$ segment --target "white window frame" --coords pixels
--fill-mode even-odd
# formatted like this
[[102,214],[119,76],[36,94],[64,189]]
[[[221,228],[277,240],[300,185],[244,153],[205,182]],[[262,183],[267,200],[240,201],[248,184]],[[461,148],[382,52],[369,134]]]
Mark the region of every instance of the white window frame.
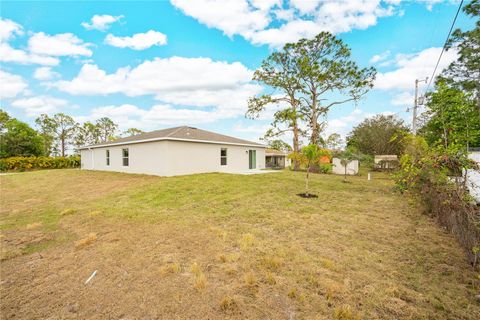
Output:
[[[130,166],[129,165],[129,148],[122,148],[122,165],[126,167]],[[125,149],[126,151],[127,156],[125,156]],[[127,164],[125,164],[125,159],[126,161]]]
[[[221,148],[220,153],[220,165],[222,166],[226,166],[228,163],[227,156],[228,158],[228,149],[226,148]],[[222,155],[222,152],[225,151],[225,155]],[[225,163],[223,163],[223,161],[225,158]]]

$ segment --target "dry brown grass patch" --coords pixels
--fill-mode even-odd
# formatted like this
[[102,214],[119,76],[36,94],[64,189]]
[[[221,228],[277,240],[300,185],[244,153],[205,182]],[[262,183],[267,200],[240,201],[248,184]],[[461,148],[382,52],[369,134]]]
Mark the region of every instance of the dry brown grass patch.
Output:
[[328,301],[333,301],[331,300],[339,299],[344,291],[344,286],[341,284],[337,282],[330,281],[325,284],[325,296]]
[[160,268],[160,274],[163,276],[165,276],[169,274],[176,274],[181,272],[181,267],[179,263],[170,263],[165,265]]
[[220,262],[223,263],[227,262],[227,258],[226,255],[222,254],[219,254],[221,255],[217,255],[219,256],[217,257]]
[[266,283],[271,285],[275,285],[277,282],[273,273],[269,272],[266,272],[264,276],[265,277],[265,281]]
[[97,235],[94,233],[90,233],[87,237],[79,240],[75,242],[75,248],[79,249],[89,245],[92,243],[97,239]]
[[243,250],[245,250],[253,246],[255,242],[255,238],[253,234],[249,233],[243,235],[240,241],[240,248]]
[[223,312],[228,313],[232,313],[238,310],[238,305],[237,300],[232,297],[228,296],[225,296],[221,299],[220,304],[220,308]]
[[62,216],[65,216],[74,214],[76,212],[75,210],[71,208],[68,208],[64,210],[61,213]]
[[230,276],[234,276],[237,275],[238,271],[236,267],[237,266],[228,266],[227,268],[226,266],[225,273]]
[[195,276],[194,285],[195,289],[196,289],[199,291],[201,291],[205,289],[207,285],[207,279],[205,275],[201,272]]
[[252,272],[246,272],[243,277],[245,284],[249,287],[253,287],[257,285],[257,279],[254,273]]
[[334,319],[341,320],[359,320],[362,318],[354,311],[353,311],[351,306],[349,305],[341,305],[343,306],[336,307],[334,311]]
[[28,224],[26,227],[27,230],[31,230],[36,229],[42,226],[42,223],[40,222],[35,222],[37,223]]
[[268,257],[264,257],[261,261],[261,265],[268,269],[273,271],[278,269],[283,265],[284,261],[281,257],[275,256],[266,256]]
[[101,211],[97,210],[95,210],[90,212],[89,211],[88,216],[93,217],[95,217],[101,214]]
[[334,271],[336,268],[335,263],[334,261],[327,258],[320,258],[320,262],[323,268],[328,269]]
[[190,270],[190,272],[197,276],[202,273],[202,271],[200,267],[197,262],[195,262],[191,265]]

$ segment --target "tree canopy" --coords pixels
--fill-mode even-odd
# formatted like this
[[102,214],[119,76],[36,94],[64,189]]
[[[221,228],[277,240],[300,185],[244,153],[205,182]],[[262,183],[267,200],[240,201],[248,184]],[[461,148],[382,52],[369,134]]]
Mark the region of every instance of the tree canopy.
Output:
[[444,76],[452,80],[451,84],[465,91],[472,93],[475,98],[477,107],[480,113],[480,18],[480,0],[474,0],[465,5],[463,11],[470,17],[476,19],[475,26],[472,30],[464,31],[457,29],[453,32],[452,36],[448,43],[448,49],[452,48],[458,50],[459,57],[445,70]]
[[[374,68],[361,68],[352,60],[350,50],[346,44],[340,39],[328,32],[322,32],[312,39],[302,39],[295,43],[287,43],[281,51],[273,53],[263,61],[261,67],[255,71],[253,79],[267,86],[270,93],[250,98],[246,117],[256,118],[270,106],[274,106],[277,110],[274,114],[272,128],[267,132],[266,137],[276,137],[288,131],[293,131],[293,152],[300,153],[300,147],[299,138],[308,135],[310,144],[318,145],[321,141],[321,132],[324,127],[323,120],[332,107],[345,103],[359,100],[373,85],[376,73]],[[298,162],[294,159],[295,168],[298,168]]]
[[292,151],[292,147],[287,143],[282,140],[278,139],[274,139],[276,140],[272,140],[268,141],[268,144],[269,148],[277,150],[286,152],[290,152]]
[[468,94],[461,90],[444,79],[440,79],[436,84],[435,91],[427,96],[426,112],[421,116],[424,124],[419,130],[419,134],[424,136],[429,145],[447,147],[460,149],[467,151],[469,147],[480,147],[480,113],[477,108],[472,94]]
[[9,116],[6,112],[0,110],[1,131],[0,132],[0,156],[1,158],[17,156],[38,156],[43,155],[43,139],[38,133],[27,124]]
[[386,115],[380,114],[366,119],[354,128],[347,137],[347,146],[356,148],[360,153],[371,155],[401,154],[402,148],[401,139],[409,130],[402,120],[392,115]]

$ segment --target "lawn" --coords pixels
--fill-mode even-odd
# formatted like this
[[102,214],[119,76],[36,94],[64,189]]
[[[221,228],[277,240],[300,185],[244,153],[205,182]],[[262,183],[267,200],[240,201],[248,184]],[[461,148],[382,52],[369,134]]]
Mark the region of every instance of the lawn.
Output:
[[[454,238],[421,212],[418,206],[392,190],[393,182],[385,176],[375,175],[371,182],[363,176],[349,178],[350,183],[342,183],[343,176],[312,175],[311,190],[320,197],[313,199],[302,199],[295,194],[303,191],[304,174],[287,171],[261,175],[206,174],[166,178],[141,175],[73,170],[49,170],[1,176],[1,313],[5,318],[24,319],[56,318],[95,319],[379,319],[480,319],[480,304],[474,300],[476,292],[472,284],[476,276]],[[96,269],[96,274],[88,283],[84,283]]]

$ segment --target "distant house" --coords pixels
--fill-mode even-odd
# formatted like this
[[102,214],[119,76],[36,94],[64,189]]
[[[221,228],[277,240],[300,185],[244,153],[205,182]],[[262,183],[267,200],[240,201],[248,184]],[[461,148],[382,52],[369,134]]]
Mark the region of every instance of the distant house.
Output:
[[288,153],[274,149],[267,148],[266,150],[265,148],[265,164],[266,168],[279,169],[284,168],[290,165],[290,159],[288,159]]
[[258,143],[232,137],[187,126],[178,127],[154,131],[103,143],[87,146],[80,148],[81,158],[81,168],[87,170],[98,170],[169,176],[213,172],[239,173],[252,170],[265,168],[265,146]]
[[399,161],[397,155],[375,155],[374,158],[374,168],[377,170],[390,170],[398,168],[399,164]]

